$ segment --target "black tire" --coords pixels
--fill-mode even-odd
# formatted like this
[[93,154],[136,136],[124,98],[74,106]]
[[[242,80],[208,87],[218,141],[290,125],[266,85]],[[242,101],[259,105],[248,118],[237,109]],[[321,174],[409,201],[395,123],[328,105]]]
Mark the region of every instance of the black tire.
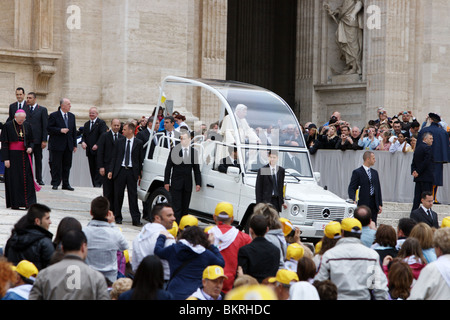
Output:
[[152,192],[145,203],[146,214],[144,215],[149,218],[150,218],[150,213],[154,205],[160,203],[169,203],[169,205],[172,201],[170,192],[169,192],[163,187],[161,187],[156,189],[156,190]]

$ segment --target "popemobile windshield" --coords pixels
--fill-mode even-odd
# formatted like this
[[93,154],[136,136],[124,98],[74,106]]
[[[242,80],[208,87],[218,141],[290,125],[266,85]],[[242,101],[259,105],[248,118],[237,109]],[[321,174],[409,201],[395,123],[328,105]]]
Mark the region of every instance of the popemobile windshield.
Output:
[[[199,151],[202,180],[201,191],[192,193],[189,212],[205,222],[213,222],[212,216],[217,203],[224,201],[232,203],[234,207],[234,224],[245,230],[255,204],[255,187],[257,171],[268,163],[268,150],[274,150],[278,152],[279,165],[286,169],[285,188],[285,205],[280,215],[288,219],[302,231],[302,238],[308,238],[315,242],[322,237],[325,225],[330,221],[353,216],[355,204],[348,202],[318,185],[320,173],[313,173],[310,158],[298,120],[289,105],[280,97],[274,93],[258,86],[232,81],[197,79],[169,76],[161,84],[160,97],[158,106],[167,112],[167,101],[171,101],[175,107],[184,103],[185,99],[179,97],[200,91],[201,95],[215,98],[218,129],[204,132],[194,130],[192,144]],[[157,203],[171,201],[170,193],[164,188],[164,170],[170,150],[165,147],[171,145],[164,140],[170,139],[157,132],[158,128],[154,128],[149,141],[158,141],[154,148],[148,148],[144,162],[142,178],[138,190],[138,196],[143,202],[144,210],[149,210]],[[220,172],[218,168],[220,160],[228,156],[233,150],[237,151],[237,158],[240,168],[229,167],[226,173]]]

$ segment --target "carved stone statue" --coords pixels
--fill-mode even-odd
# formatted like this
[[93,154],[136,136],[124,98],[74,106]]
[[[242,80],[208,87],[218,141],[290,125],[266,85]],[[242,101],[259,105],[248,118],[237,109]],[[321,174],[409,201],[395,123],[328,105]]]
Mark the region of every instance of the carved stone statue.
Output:
[[330,16],[337,24],[336,41],[341,53],[341,59],[346,63],[346,67],[341,74],[362,74],[362,60],[363,44],[364,14],[364,5],[362,0],[344,0],[341,6],[334,11],[330,9],[329,3],[324,3],[324,8]]

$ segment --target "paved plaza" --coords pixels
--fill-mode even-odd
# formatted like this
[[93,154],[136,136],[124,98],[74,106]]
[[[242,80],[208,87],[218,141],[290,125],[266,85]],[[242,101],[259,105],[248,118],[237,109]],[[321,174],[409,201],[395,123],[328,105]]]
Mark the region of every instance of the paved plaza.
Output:
[[[102,195],[102,188],[75,187],[75,191],[60,190],[52,190],[51,186],[45,185],[37,195],[38,203],[45,204],[51,208],[51,217],[52,223],[49,231],[55,235],[59,223],[64,217],[69,216],[73,217],[79,220],[82,226],[86,226],[91,219],[89,211],[91,201],[96,197]],[[2,182],[0,185],[0,247],[4,247],[14,225],[26,212],[26,210],[18,210],[6,209],[5,202],[5,194],[4,190],[5,186]],[[125,237],[129,242],[130,248],[134,238],[142,228],[132,226],[131,219],[128,209],[128,201],[125,193],[125,198],[122,212],[123,216],[123,224],[119,225]],[[147,221],[141,220],[144,224]],[[143,204],[139,203],[140,207]]]

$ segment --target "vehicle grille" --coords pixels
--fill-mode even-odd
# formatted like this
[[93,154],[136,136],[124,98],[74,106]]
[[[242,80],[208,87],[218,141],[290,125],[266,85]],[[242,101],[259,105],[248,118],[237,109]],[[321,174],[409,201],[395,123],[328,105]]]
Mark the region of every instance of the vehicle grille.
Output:
[[318,206],[310,205],[312,206],[308,206],[306,219],[309,220],[330,220],[328,221],[336,220],[340,220],[344,219],[345,211],[345,207],[336,207],[328,206],[330,207],[322,206]]

